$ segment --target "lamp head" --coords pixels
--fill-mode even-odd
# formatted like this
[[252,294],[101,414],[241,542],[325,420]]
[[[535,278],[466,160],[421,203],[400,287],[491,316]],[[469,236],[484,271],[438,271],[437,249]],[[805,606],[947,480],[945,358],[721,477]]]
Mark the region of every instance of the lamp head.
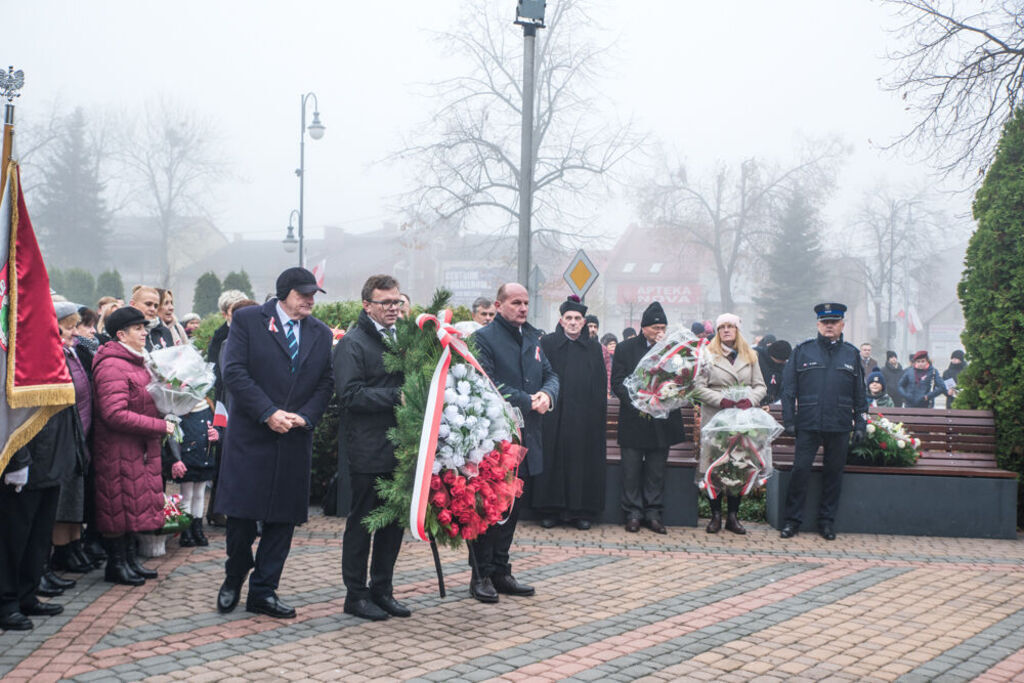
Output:
[[319,114],[316,110],[313,115],[313,122],[307,127],[310,137],[315,140],[321,139],[324,136],[325,126],[320,122]]
[[294,234],[294,228],[290,223],[287,228],[287,233],[286,237],[282,242],[284,249],[287,253],[293,253],[297,250],[298,242]]

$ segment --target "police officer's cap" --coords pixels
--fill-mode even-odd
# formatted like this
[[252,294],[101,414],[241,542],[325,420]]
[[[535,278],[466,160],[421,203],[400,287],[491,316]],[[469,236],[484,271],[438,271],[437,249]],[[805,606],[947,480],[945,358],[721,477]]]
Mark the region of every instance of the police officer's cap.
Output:
[[842,320],[847,310],[847,306],[840,303],[823,303],[815,306],[814,310],[819,321],[838,320]]

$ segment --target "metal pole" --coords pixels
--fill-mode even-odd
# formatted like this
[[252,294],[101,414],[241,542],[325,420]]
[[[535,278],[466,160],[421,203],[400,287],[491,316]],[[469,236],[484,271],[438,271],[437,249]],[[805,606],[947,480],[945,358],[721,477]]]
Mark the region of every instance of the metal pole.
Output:
[[303,228],[304,222],[304,144],[306,125],[306,103],[308,94],[301,95],[301,116],[300,139],[300,166],[298,171],[299,179],[299,191],[300,193],[298,215],[298,237],[299,267],[304,267],[304,232]]
[[533,178],[533,125],[534,103],[535,51],[536,26],[524,24],[524,59],[522,112],[521,158],[519,192],[519,229],[517,278],[522,285],[530,289],[531,251],[531,229]]

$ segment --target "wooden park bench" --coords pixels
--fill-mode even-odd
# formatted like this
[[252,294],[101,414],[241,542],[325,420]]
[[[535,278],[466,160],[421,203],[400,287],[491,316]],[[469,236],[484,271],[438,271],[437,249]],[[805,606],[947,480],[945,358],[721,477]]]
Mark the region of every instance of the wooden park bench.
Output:
[[[991,411],[902,408],[871,408],[871,414],[881,413],[894,422],[902,422],[909,433],[922,441],[922,456],[913,467],[890,467],[874,465],[846,465],[835,527],[838,532],[898,534],[990,538],[1016,538],[1017,474],[1001,469],[996,465],[994,420]],[[773,445],[773,463],[777,473],[768,482],[766,515],[771,525],[779,529],[784,522],[785,497],[791,475],[794,443],[791,437],[780,437]],[[821,488],[821,457],[820,450],[813,467],[803,524],[805,531],[814,531]],[[773,405],[772,415],[781,422],[781,409]]]

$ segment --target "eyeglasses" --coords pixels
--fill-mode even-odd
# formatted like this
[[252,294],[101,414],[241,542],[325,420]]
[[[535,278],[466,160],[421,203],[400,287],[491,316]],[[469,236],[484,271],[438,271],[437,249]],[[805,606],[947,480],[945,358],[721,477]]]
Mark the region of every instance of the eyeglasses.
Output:
[[376,304],[381,306],[385,308],[400,308],[404,303],[404,301],[400,299],[395,300],[375,301],[372,300],[368,303]]

